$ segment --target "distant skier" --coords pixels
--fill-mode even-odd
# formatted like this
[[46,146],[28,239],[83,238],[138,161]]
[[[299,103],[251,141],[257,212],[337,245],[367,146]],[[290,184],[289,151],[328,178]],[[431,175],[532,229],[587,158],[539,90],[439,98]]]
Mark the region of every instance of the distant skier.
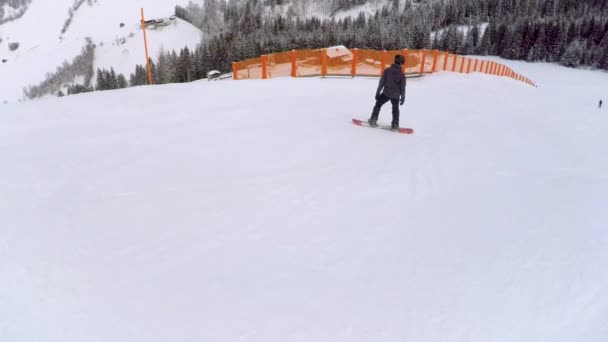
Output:
[[603,104],[603,101],[600,99],[599,103],[599,107],[597,107],[601,109]]
[[383,105],[390,101],[392,105],[392,120],[391,127],[394,131],[399,129],[399,118],[400,114],[399,109],[399,105],[403,105],[405,101],[406,78],[402,70],[405,59],[403,55],[396,55],[392,66],[385,70],[379,82],[375,97],[376,101],[372,114],[368,122],[372,127],[376,127],[379,114]]

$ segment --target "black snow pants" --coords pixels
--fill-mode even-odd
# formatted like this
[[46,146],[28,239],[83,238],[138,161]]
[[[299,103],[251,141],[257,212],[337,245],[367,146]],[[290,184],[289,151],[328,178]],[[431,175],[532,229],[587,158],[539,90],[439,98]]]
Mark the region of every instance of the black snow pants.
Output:
[[391,99],[382,93],[376,102],[373,110],[371,118],[375,123],[378,119],[379,115],[381,109],[383,105],[390,101],[392,105],[392,125],[399,127],[399,118],[400,114],[399,109],[399,99]]

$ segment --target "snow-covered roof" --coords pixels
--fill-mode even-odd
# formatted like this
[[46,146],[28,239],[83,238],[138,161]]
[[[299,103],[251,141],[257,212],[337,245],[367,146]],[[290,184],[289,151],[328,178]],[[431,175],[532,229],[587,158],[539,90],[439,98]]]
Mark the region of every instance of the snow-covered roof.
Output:
[[335,58],[348,56],[352,56],[352,52],[342,45],[338,45],[340,46],[335,46],[327,48],[327,56],[330,58]]

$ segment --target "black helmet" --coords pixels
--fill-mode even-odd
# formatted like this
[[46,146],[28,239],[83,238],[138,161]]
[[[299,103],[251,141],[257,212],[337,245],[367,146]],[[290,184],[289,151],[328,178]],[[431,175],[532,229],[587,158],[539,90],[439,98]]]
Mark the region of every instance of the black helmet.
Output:
[[395,56],[394,63],[399,65],[403,65],[405,62],[405,57],[402,55],[399,54]]

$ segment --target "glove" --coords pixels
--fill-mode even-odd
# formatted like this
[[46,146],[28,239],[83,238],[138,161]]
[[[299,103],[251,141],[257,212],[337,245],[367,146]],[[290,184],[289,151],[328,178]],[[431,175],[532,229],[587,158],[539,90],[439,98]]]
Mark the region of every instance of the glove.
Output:
[[405,101],[405,96],[401,96],[400,101],[400,105],[403,106]]
[[375,100],[377,101],[381,100],[380,99],[381,94],[377,93],[375,96]]

